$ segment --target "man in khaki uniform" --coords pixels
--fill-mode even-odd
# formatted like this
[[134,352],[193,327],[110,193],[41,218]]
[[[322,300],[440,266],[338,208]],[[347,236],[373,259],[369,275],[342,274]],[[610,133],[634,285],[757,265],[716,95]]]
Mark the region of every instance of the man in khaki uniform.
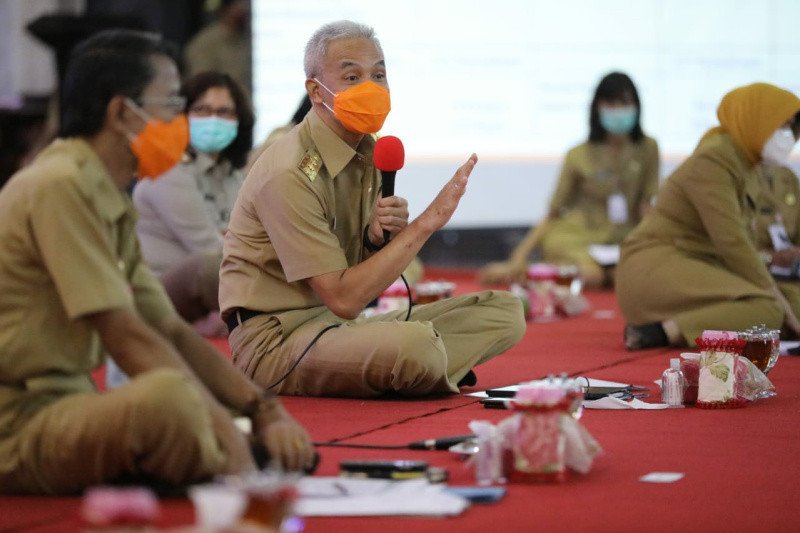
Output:
[[[371,397],[390,392],[411,396],[458,392],[458,383],[476,366],[514,345],[523,336],[525,324],[520,301],[509,293],[487,291],[414,307],[407,322],[404,310],[371,318],[358,318],[361,311],[400,275],[430,235],[446,223],[458,204],[477,159],[474,153],[421,215],[409,224],[406,200],[397,197],[380,198],[380,175],[373,165],[373,133],[380,129],[389,107],[385,64],[380,46],[371,28],[347,21],[322,26],[306,45],[306,88],[314,106],[303,122],[268,148],[248,174],[234,208],[225,241],[220,280],[220,308],[232,331],[229,338],[236,365],[260,384],[284,394]],[[393,235],[389,243],[384,243],[383,230]]]
[[772,151],[773,139],[786,135],[790,137],[789,150],[800,129],[796,116],[800,108],[800,99],[791,93],[763,82],[736,89],[725,95],[717,111],[721,126],[708,132],[694,152],[668,179],[660,189],[656,205],[623,243],[620,263],[617,268],[617,296],[626,321],[625,342],[629,349],[666,345],[694,344],[694,339],[706,329],[739,330],[761,323],[776,329],[784,323],[792,334],[800,333],[800,324],[761,259],[754,243],[753,222],[760,186],[753,171],[755,165]]
[[[0,493],[66,494],[79,492],[89,486],[125,480],[184,485],[220,473],[247,473],[256,468],[248,442],[236,428],[226,407],[251,416],[256,440],[274,458],[293,470],[305,466],[313,457],[306,433],[276,402],[234,368],[177,316],[162,288],[142,259],[134,233],[135,215],[125,190],[138,164],[129,137],[150,148],[139,152],[139,164],[152,163],[153,151],[166,140],[155,133],[181,125],[174,115],[183,105],[176,97],[180,80],[170,47],[150,35],[124,31],[101,32],[76,48],[66,73],[62,97],[62,136],[41,153],[31,165],[14,176],[0,193],[0,358]],[[98,394],[89,374],[104,361],[105,350],[131,378],[130,383],[105,394]]]

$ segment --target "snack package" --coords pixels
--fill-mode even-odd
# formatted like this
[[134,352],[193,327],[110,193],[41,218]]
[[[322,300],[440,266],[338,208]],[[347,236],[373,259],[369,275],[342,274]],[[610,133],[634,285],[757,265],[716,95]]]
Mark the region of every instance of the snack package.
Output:
[[746,400],[736,397],[736,365],[745,342],[737,339],[711,339],[697,338],[696,342],[701,351],[699,365],[697,407],[706,408],[730,408],[743,406]]
[[565,480],[568,468],[584,474],[590,470],[595,456],[602,451],[598,443],[580,423],[570,414],[582,397],[581,388],[572,380],[557,380],[553,379],[530,383],[521,387],[514,398],[508,401],[509,405],[516,413],[500,422],[495,428],[485,421],[473,421],[469,427],[478,435],[479,447],[485,446],[485,453],[479,453],[474,462],[478,483],[487,484],[487,478],[499,483],[506,479],[518,482],[559,482]]
[[[774,395],[774,387],[765,374],[746,357],[741,356],[743,349],[747,343],[745,340],[719,336],[707,336],[705,332],[702,338],[695,339],[701,351],[699,359],[697,406],[703,408],[723,408],[743,406],[749,401]],[[687,368],[691,366],[687,361]]]
[[[734,381],[734,397],[739,400],[753,401],[757,399],[768,397],[774,394],[774,386],[765,374],[746,357],[738,357],[735,364]],[[700,360],[701,354],[695,353],[681,353],[681,368],[687,383],[684,399],[684,405],[692,405],[697,401],[699,380]]]
[[159,517],[160,507],[156,496],[153,491],[145,487],[121,487],[99,486],[88,489],[84,495],[81,507],[81,516],[86,524],[95,527],[105,528],[114,526],[133,525],[143,526],[154,523]]
[[544,263],[536,263],[530,266],[527,274],[528,280],[528,298],[529,302],[531,319],[535,322],[550,322],[558,319],[556,312],[556,303],[555,296],[557,271],[554,266]]

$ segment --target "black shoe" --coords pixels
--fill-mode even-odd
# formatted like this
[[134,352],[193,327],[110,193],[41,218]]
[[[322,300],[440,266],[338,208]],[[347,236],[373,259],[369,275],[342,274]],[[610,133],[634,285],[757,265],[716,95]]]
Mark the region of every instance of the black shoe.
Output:
[[651,323],[642,325],[626,325],[624,332],[624,342],[627,349],[632,351],[636,350],[668,346],[669,342],[661,323]]
[[473,370],[469,370],[468,372],[457,384],[458,387],[474,387],[477,383],[477,377]]

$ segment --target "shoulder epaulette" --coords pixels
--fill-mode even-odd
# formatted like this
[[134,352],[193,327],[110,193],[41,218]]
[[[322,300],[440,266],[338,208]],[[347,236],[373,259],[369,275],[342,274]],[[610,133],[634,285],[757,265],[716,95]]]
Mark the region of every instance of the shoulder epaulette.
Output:
[[320,156],[314,148],[310,148],[304,155],[298,165],[298,169],[302,172],[313,182],[317,176],[322,165],[322,160]]

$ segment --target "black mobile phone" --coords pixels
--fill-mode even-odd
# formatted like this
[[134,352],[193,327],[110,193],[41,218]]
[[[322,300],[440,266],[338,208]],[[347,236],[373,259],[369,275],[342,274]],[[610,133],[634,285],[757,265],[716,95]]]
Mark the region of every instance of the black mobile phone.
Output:
[[427,475],[428,465],[427,461],[413,460],[342,460],[340,463],[340,475],[348,477],[375,478],[400,480],[424,477]]
[[507,398],[493,398],[482,398],[479,403],[483,404],[484,408],[491,409],[509,409],[506,402]]
[[487,389],[485,392],[489,398],[511,398],[515,396],[517,390],[511,389]]

